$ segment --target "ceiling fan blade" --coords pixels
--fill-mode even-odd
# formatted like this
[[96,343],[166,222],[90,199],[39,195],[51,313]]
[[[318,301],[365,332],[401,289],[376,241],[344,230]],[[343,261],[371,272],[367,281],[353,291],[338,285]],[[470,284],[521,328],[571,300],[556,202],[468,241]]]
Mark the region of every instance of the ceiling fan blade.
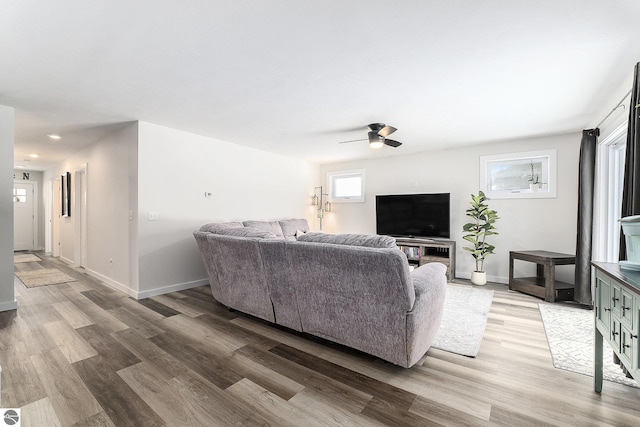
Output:
[[337,143],[341,144],[354,142],[365,141],[368,139],[364,138],[366,139],[359,139],[353,140],[341,141]]
[[389,135],[395,132],[397,129],[391,126],[386,125],[383,128],[378,131],[378,134],[386,138]]
[[402,143],[398,141],[389,139],[385,139],[384,142],[384,144],[395,148],[403,144]]

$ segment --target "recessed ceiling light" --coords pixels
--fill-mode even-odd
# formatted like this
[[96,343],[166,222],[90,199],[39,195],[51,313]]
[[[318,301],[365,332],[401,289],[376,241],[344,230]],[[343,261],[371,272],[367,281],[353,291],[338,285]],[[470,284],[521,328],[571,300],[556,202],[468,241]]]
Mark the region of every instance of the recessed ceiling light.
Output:
[[56,134],[49,134],[47,135],[50,139],[55,140],[60,140],[61,138],[62,137]]
[[32,158],[38,158],[39,156],[39,155],[35,153],[32,153],[28,155]]
[[14,165],[15,169],[16,168],[24,169],[26,167],[23,165]]

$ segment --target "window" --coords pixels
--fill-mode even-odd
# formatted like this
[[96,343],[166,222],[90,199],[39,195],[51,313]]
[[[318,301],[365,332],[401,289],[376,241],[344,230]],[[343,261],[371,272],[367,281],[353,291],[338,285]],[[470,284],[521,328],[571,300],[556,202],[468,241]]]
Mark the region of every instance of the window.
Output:
[[489,198],[495,199],[512,198],[556,198],[556,149],[484,156],[480,156],[480,186]]
[[364,170],[351,170],[353,171],[328,172],[327,175],[329,190],[329,200],[332,202],[364,202]]
[[27,201],[27,191],[26,189],[18,188],[14,188],[13,191],[13,199],[14,203],[26,203]]

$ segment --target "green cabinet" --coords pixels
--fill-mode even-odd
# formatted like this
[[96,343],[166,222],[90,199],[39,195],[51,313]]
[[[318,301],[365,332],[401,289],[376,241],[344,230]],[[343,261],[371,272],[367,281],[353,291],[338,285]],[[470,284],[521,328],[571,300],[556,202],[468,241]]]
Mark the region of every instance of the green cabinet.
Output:
[[603,339],[607,341],[614,352],[628,371],[636,380],[640,379],[640,351],[638,338],[640,329],[640,272],[621,270],[617,264],[594,262],[595,272],[594,301],[595,337],[594,360],[595,364],[594,387],[595,391],[602,392],[602,355]]

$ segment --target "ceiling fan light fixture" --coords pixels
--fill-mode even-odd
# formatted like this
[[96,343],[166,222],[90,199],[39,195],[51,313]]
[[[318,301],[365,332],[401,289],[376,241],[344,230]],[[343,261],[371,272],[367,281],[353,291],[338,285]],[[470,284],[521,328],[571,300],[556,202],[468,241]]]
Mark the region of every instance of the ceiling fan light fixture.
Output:
[[370,131],[369,133],[368,131],[368,136],[370,147],[376,149],[383,147],[384,143],[384,137],[378,134],[377,131]]

